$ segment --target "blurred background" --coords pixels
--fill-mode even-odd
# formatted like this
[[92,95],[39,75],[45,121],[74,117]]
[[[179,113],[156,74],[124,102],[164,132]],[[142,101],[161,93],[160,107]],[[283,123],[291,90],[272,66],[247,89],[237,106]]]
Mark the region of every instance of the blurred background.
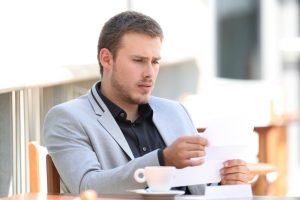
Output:
[[[219,113],[241,111],[250,115],[255,127],[273,131],[279,127],[281,131],[275,133],[276,142],[271,137],[265,137],[265,146],[261,146],[261,136],[254,136],[254,156],[257,161],[270,162],[278,167],[278,180],[269,180],[268,186],[275,186],[267,193],[274,195],[300,196],[298,182],[300,178],[300,132],[299,125],[300,97],[299,93],[300,81],[300,39],[299,34],[300,16],[300,0],[158,0],[54,0],[50,1],[42,0],[2,0],[0,4],[0,180],[0,197],[27,192],[29,188],[28,161],[28,141],[36,141],[43,145],[42,127],[45,114],[54,105],[74,98],[85,93],[95,81],[100,79],[99,70],[97,63],[97,45],[99,34],[104,22],[114,15],[122,11],[131,10],[142,12],[156,19],[162,27],[165,35],[160,72],[153,94],[182,102],[190,111],[197,128],[205,128],[210,119]],[[262,147],[268,149],[268,157],[261,156]]]

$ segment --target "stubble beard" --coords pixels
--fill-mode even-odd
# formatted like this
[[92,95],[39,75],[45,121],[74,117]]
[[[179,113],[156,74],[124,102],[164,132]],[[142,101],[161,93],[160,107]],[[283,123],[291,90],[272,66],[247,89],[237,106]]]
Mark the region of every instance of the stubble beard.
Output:
[[149,95],[145,95],[142,97],[135,97],[130,93],[131,91],[126,88],[126,85],[123,85],[120,83],[118,78],[117,75],[118,74],[115,66],[114,66],[111,80],[111,84],[114,89],[115,89],[116,93],[121,100],[127,103],[132,104],[138,105],[143,104],[144,104],[148,103]]

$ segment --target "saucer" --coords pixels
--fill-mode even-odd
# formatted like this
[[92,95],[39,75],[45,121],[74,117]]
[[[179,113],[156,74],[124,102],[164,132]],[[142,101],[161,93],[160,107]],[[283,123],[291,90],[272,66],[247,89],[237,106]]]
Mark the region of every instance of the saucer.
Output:
[[175,190],[163,191],[155,192],[143,189],[139,189],[135,190],[130,190],[130,192],[134,192],[138,194],[141,194],[142,196],[149,197],[159,196],[160,197],[172,197],[177,195],[181,195],[185,193],[184,191],[179,190]]

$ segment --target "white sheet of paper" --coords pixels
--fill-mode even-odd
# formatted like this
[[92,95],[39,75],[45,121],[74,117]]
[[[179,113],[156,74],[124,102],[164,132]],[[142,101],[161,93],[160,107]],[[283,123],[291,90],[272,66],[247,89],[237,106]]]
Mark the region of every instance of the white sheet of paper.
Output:
[[219,171],[223,166],[223,162],[227,160],[234,159],[243,159],[243,155],[246,151],[248,147],[246,146],[247,142],[247,138],[249,134],[253,134],[254,126],[244,118],[240,116],[234,115],[236,116],[226,116],[213,120],[212,122],[206,129],[202,136],[208,139],[209,145],[206,149],[205,163],[199,166],[192,167],[188,167],[183,169],[177,169],[172,185],[173,187],[199,184],[214,183],[218,183],[221,179]]
[[247,150],[247,146],[243,146],[242,145],[238,146],[210,146],[206,147],[206,160],[217,160],[222,162],[233,159],[243,159],[244,155],[244,151],[245,153]]
[[222,166],[222,162],[221,162],[217,160],[207,160],[205,163],[199,166],[193,167],[189,167],[182,169],[176,169],[176,174],[173,180],[172,185],[173,187],[191,185],[201,184],[210,183],[217,183],[221,180],[220,173],[215,173],[220,170]]
[[214,186],[209,186],[205,188],[205,199],[232,199],[236,198],[241,199],[252,199],[252,189],[250,184],[245,184],[241,185],[234,185]]
[[205,188],[205,194],[203,195],[190,195],[180,196],[180,199],[185,200],[199,200],[206,199],[204,200],[221,199],[230,199],[247,200],[251,200],[253,196],[252,191],[251,185],[249,184],[246,184],[242,185],[235,185],[215,186],[209,186]]
[[236,146],[247,145],[248,139],[251,135],[249,134],[253,134],[254,126],[251,120],[247,117],[240,114],[233,114],[229,115],[220,116],[217,118],[213,119],[206,129],[202,135],[202,137],[204,137],[208,139],[210,147],[211,146]]
[[216,183],[220,182],[221,179],[219,171],[223,166],[223,162],[230,159],[241,159],[242,155],[246,148],[243,146],[226,146],[222,147],[218,146],[214,147],[211,146],[206,148],[206,159],[203,165],[193,167],[189,167],[182,169],[176,169],[176,173],[173,182],[172,187],[180,186],[193,185],[197,184]]

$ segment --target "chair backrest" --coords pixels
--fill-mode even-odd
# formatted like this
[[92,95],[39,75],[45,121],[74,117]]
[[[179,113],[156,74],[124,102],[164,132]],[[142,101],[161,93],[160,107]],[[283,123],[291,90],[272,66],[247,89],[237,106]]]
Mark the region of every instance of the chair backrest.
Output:
[[38,192],[51,194],[55,194],[60,193],[60,177],[56,168],[52,160],[45,147],[39,145],[35,142],[30,142],[29,145],[29,157],[30,179],[30,192]]
[[60,193],[60,177],[58,172],[54,164],[50,155],[48,153],[46,157],[47,176],[47,189],[49,194],[52,193],[56,193],[54,194]]

